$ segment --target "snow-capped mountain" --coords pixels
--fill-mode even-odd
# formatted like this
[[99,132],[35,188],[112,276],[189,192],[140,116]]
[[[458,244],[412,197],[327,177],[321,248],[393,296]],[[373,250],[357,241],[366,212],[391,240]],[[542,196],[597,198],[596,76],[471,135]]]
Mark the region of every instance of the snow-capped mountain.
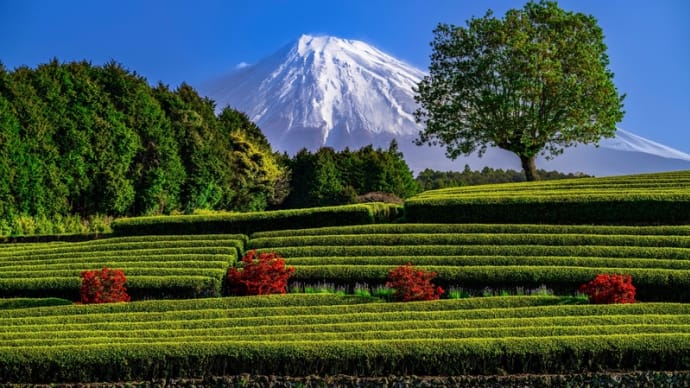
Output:
[[[202,92],[216,101],[217,107],[231,106],[246,113],[263,131],[274,149],[292,154],[305,147],[314,151],[323,145],[339,149],[347,147],[354,149],[370,144],[380,147],[387,147],[391,139],[396,138],[410,168],[416,172],[429,168],[436,170],[462,170],[465,164],[476,170],[484,167],[520,169],[520,162],[514,154],[498,149],[489,150],[481,159],[475,156],[462,157],[454,161],[445,158],[443,149],[437,147],[417,146],[411,143],[422,128],[414,119],[413,114],[417,107],[414,97],[414,89],[425,73],[363,42],[332,37],[303,35],[296,41],[256,64],[239,66],[227,75],[200,88]],[[615,138],[602,140],[598,148],[591,145],[582,145],[567,149],[564,154],[550,161],[538,160],[537,168],[570,172],[582,172],[598,176],[690,169],[690,155],[619,129]]]
[[297,41],[257,64],[239,69],[209,88],[207,92],[216,102],[218,107],[229,105],[247,113],[263,130],[274,148],[293,153],[304,147],[314,149],[324,145],[339,148],[348,145],[354,148],[372,143],[388,143],[392,136],[416,135],[419,129],[412,114],[416,108],[413,89],[423,76],[423,72],[394,58],[363,42],[332,37],[303,35]]

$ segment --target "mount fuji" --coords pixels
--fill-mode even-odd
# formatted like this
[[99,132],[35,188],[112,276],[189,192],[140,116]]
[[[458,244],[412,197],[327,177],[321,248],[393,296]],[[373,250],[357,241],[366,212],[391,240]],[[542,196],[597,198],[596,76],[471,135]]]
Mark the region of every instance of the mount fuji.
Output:
[[[228,74],[207,83],[200,91],[215,101],[218,108],[230,106],[246,113],[262,130],[275,150],[292,154],[303,148],[314,150],[324,146],[340,149],[347,147],[353,149],[370,144],[386,148],[392,139],[396,139],[408,165],[415,173],[428,168],[441,171],[462,170],[465,164],[476,170],[485,167],[520,170],[520,161],[514,154],[498,149],[491,149],[481,158],[475,155],[448,160],[441,147],[415,146],[412,141],[423,127],[415,121],[413,114],[417,107],[414,89],[426,73],[363,42],[327,36],[302,35],[297,41],[284,47],[256,64],[239,66]],[[600,146],[582,145],[566,149],[565,153],[551,160],[539,159],[536,164],[539,169],[584,173],[599,176],[690,169],[690,155],[618,128],[616,138],[600,140]]]

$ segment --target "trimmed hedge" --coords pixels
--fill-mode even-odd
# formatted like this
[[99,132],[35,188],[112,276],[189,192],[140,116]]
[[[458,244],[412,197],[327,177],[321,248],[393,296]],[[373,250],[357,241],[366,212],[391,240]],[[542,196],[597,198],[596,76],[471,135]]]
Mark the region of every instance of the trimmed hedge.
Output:
[[114,234],[119,235],[166,234],[234,233],[250,234],[259,231],[283,229],[308,228],[326,226],[368,224],[395,220],[402,215],[403,209],[400,205],[377,203],[360,204],[302,209],[209,215],[158,216],[117,219],[111,224]]
[[342,265],[375,265],[398,266],[413,262],[417,266],[544,266],[572,267],[627,268],[637,268],[690,270],[690,260],[644,259],[615,258],[565,256],[439,256],[435,255],[429,256],[324,256],[298,257],[286,260],[288,265],[297,266]]
[[491,234],[572,234],[607,235],[690,236],[690,225],[636,226],[588,225],[559,225],[537,224],[424,224],[420,223],[410,224],[399,223],[395,224],[379,224],[301,229],[281,230],[252,233],[252,239],[274,237],[312,236],[354,234],[405,234],[424,233]]
[[589,197],[583,197],[580,202],[561,202],[553,201],[545,203],[534,202],[512,203],[501,203],[497,202],[481,204],[468,203],[460,199],[409,200],[406,204],[407,222],[452,222],[529,223],[575,224],[582,223],[621,224],[690,224],[690,195],[681,198],[669,200],[664,199],[656,200],[621,200],[617,199],[594,201]]
[[52,242],[76,242],[89,241],[109,236],[107,234],[87,233],[85,234],[65,234],[43,235],[17,236],[0,236],[0,249],[9,244],[43,243]]
[[[190,298],[216,296],[221,295],[224,271],[218,273],[216,277],[189,275],[172,275],[168,276],[154,275],[142,275],[129,277],[126,284],[127,291],[133,300],[151,298]],[[63,277],[46,276],[38,278],[0,278],[0,294],[4,297],[18,297],[41,298],[47,295],[76,301],[80,299],[79,292],[82,280],[77,276]]]
[[409,303],[362,303],[368,299],[330,295],[292,295],[266,297],[234,298],[153,302],[137,302],[108,305],[76,305],[0,311],[0,381],[15,383],[44,383],[195,378],[212,375],[268,374],[301,376],[346,374],[359,376],[402,375],[456,375],[542,373],[580,373],[604,370],[688,369],[690,362],[686,356],[690,349],[690,306],[684,304],[570,305],[573,299],[552,297],[503,297]]
[[690,350],[690,334],[623,334],[615,335],[488,339],[482,338],[361,341],[323,341],[316,346],[309,342],[262,342],[248,343],[223,341],[182,343],[174,341],[148,344],[127,344],[55,346],[33,346],[29,348],[0,347],[0,380],[17,382],[90,381],[104,381],[120,380],[122,375],[134,379],[155,377],[168,378],[248,373],[304,376],[345,374],[374,376],[390,374],[421,375],[454,375],[591,372],[604,369],[627,370],[669,369],[684,370],[688,368],[687,354]]
[[690,228],[686,226],[632,226],[468,224],[399,224],[395,225],[369,225],[255,233],[246,246],[261,252],[275,251],[286,259],[286,264],[296,267],[292,282],[311,283],[333,283],[352,288],[358,283],[381,284],[385,282],[388,272],[396,266],[411,263],[423,269],[439,273],[434,282],[442,286],[479,290],[486,288],[532,288],[545,285],[557,292],[572,294],[582,285],[601,272],[631,274],[641,300],[689,300],[690,293],[687,289],[690,276]]
[[577,234],[504,234],[500,235],[492,234],[422,233],[409,233],[405,234],[371,234],[308,236],[295,236],[255,238],[248,243],[248,249],[271,247],[302,246],[316,246],[387,245],[488,245],[496,243],[503,245],[553,245],[558,246],[569,245],[618,246],[667,247],[690,248],[690,236],[597,235]]
[[246,235],[223,235],[142,236],[104,239],[85,242],[69,243],[65,242],[51,243],[22,244],[15,247],[6,247],[0,250],[0,297],[45,297],[49,296],[78,300],[81,283],[80,274],[87,270],[101,269],[105,266],[126,271],[128,293],[133,299],[148,298],[183,298],[220,295],[228,267],[235,263],[248,240]]
[[489,185],[444,189],[427,191],[405,201],[406,218],[408,222],[441,222],[536,223],[573,224],[582,223],[625,224],[690,224],[690,171],[627,176]]
[[689,260],[690,249],[681,248],[608,246],[560,246],[500,245],[474,245],[464,246],[442,245],[422,245],[384,246],[375,245],[371,246],[300,246],[294,247],[264,248],[257,249],[258,252],[265,252],[274,251],[286,258],[321,256],[404,256],[409,257],[438,255],[439,256],[485,256],[489,255],[508,256],[564,256],[620,258],[638,258],[678,260]]
[[73,302],[69,300],[58,298],[12,298],[10,299],[0,299],[0,310],[13,309],[26,309],[30,308],[51,306],[72,305]]

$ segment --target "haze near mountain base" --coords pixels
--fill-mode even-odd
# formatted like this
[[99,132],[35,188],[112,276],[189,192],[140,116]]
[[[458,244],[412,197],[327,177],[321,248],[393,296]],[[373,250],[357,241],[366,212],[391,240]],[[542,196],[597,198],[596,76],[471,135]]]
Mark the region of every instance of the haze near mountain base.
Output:
[[[387,149],[391,139],[397,139],[399,147],[411,169],[417,173],[427,168],[442,171],[461,171],[466,164],[475,169],[486,167],[520,170],[520,161],[514,154],[498,149],[489,149],[482,158],[472,155],[452,160],[447,159],[441,147],[415,146],[412,142],[423,127],[414,121],[413,112],[419,107],[414,100],[414,89],[424,76],[424,72],[363,42],[327,36],[302,35],[299,39],[257,63],[237,69],[200,87],[201,92],[214,100],[218,109],[229,105],[246,113],[261,129],[275,150],[292,154],[303,148],[314,151],[326,145],[340,151],[346,147],[354,149],[370,144]],[[619,129],[615,138],[602,140],[599,147],[580,145],[566,149],[564,154],[550,161],[538,159],[538,168],[568,172],[579,172],[599,176],[690,169],[690,155]]]

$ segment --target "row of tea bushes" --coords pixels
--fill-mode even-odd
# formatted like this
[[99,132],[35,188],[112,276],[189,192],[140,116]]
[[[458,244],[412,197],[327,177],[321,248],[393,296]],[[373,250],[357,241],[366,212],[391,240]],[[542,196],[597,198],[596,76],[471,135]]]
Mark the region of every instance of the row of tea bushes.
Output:
[[254,233],[248,244],[249,249],[277,252],[286,259],[286,264],[297,268],[292,279],[302,282],[327,282],[350,285],[360,282],[379,284],[384,282],[390,269],[409,262],[420,268],[438,273],[436,284],[481,289],[485,287],[500,288],[526,287],[533,288],[543,284],[559,292],[574,293],[577,288],[600,273],[623,273],[632,275],[640,300],[686,300],[690,295],[687,290],[690,285],[690,229],[686,226],[651,226],[643,227],[603,226],[480,224],[392,224],[337,227]]
[[640,370],[665,368],[685,371],[690,365],[685,355],[690,349],[690,305],[662,303],[622,305],[577,305],[572,298],[546,297],[500,297],[408,303],[382,303],[352,296],[292,294],[266,297],[236,298],[208,298],[200,300],[148,301],[109,305],[79,305],[0,310],[0,381],[16,383],[42,383],[72,381],[108,381],[126,376],[131,380],[243,374],[271,374],[296,376],[345,374],[362,376],[399,375],[453,375],[514,373],[579,373],[612,369]]
[[254,233],[252,238],[280,237],[288,235],[293,236],[311,236],[341,234],[375,234],[416,233],[452,233],[461,234],[465,233],[508,234],[572,234],[605,235],[690,236],[690,225],[681,226],[677,225],[633,226],[609,225],[559,225],[537,224],[490,224],[486,223],[440,224],[432,223],[428,224],[420,223],[409,224],[405,223],[395,223],[393,224],[383,224],[361,225],[326,227],[303,229],[267,231]]
[[677,224],[690,223],[690,171],[594,178],[458,187],[427,191],[405,201],[407,222],[459,222],[589,224],[593,223],[614,224]]
[[126,276],[128,293],[134,298],[219,296],[228,267],[234,264],[243,253],[247,239],[247,235],[230,235],[215,234],[209,235],[143,236],[105,238],[86,242],[58,242],[9,244],[0,246],[0,297],[60,297],[78,301],[81,282],[80,273],[89,270],[98,270],[106,267],[123,270]]
[[202,215],[158,216],[117,219],[112,224],[112,228],[115,234],[123,236],[136,235],[167,234],[234,233],[248,234],[259,231],[344,225],[371,224],[377,222],[385,222],[395,220],[401,217],[403,213],[402,205],[383,203],[364,203],[361,204],[301,209],[238,213]]

